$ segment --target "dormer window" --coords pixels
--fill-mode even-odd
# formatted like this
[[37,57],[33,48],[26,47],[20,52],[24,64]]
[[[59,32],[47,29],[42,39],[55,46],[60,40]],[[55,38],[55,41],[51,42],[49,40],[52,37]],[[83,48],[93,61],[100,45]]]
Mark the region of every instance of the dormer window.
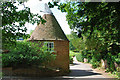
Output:
[[54,42],[44,42],[44,44],[46,48],[47,51],[54,51]]

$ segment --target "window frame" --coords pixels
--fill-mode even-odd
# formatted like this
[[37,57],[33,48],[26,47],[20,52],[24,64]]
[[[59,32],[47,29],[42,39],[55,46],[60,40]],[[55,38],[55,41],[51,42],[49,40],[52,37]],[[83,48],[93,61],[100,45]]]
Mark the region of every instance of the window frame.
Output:
[[[46,45],[47,50],[46,51],[54,52],[54,42],[48,42],[44,42],[45,47]],[[52,47],[51,49],[50,46],[51,43],[53,44],[51,45]],[[48,46],[47,47],[47,45],[48,45]]]

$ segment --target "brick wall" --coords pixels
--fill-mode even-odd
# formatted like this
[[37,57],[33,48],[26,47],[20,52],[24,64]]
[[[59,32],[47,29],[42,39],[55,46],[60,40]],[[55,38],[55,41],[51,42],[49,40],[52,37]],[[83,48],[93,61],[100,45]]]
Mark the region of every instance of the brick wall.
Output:
[[[57,53],[56,60],[50,63],[49,66],[51,67],[63,69],[61,70],[66,72],[69,71],[69,41],[59,40],[48,40],[46,41],[42,40],[40,41],[43,46],[44,41],[45,42],[54,42],[54,50],[56,55]],[[36,42],[38,41],[33,41]]]
[[61,68],[65,71],[68,71],[69,69],[69,42],[67,41],[62,41],[58,40],[60,41],[54,41],[54,49],[56,52],[57,56],[55,62],[54,60],[54,65]]

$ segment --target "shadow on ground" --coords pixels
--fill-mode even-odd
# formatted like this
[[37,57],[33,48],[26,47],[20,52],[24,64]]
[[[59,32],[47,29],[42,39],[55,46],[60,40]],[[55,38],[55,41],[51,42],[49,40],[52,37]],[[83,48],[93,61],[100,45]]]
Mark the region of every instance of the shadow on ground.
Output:
[[32,78],[34,77],[6,77],[1,80],[117,80],[119,79],[111,78],[73,78],[76,77],[88,76],[97,75],[102,75],[98,73],[90,72],[93,70],[71,70],[71,73],[65,76],[68,76],[65,78],[64,76],[56,77],[41,77],[43,78],[39,77],[34,78],[36,77]]
[[110,78],[4,78],[1,80],[118,80],[120,79]]
[[93,70],[71,70],[71,73],[66,76],[70,76],[75,77],[81,76],[79,77],[83,76],[87,76],[98,75],[102,75],[100,73],[90,72]]
[[81,64],[75,63],[71,64],[74,65],[79,65]]

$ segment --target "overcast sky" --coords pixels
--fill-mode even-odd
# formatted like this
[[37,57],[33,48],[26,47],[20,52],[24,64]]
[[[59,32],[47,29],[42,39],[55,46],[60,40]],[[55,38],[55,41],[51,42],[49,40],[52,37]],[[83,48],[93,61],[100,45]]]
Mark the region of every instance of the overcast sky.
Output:
[[[71,31],[68,24],[67,25],[66,17],[66,13],[62,13],[61,11],[56,8],[58,7],[53,7],[55,8],[51,8],[51,10],[56,18],[61,27],[65,34],[70,34],[70,30]],[[30,0],[26,3],[24,4],[29,7],[30,7],[31,11],[34,13],[38,13],[42,15],[43,15],[43,13],[39,11],[41,10],[45,10],[43,9],[44,7],[44,3],[48,3],[49,1],[53,1],[51,0],[41,0],[43,1],[35,0]],[[35,25],[30,24],[26,24],[28,30],[27,33],[30,33],[30,30],[34,30],[37,24]]]

